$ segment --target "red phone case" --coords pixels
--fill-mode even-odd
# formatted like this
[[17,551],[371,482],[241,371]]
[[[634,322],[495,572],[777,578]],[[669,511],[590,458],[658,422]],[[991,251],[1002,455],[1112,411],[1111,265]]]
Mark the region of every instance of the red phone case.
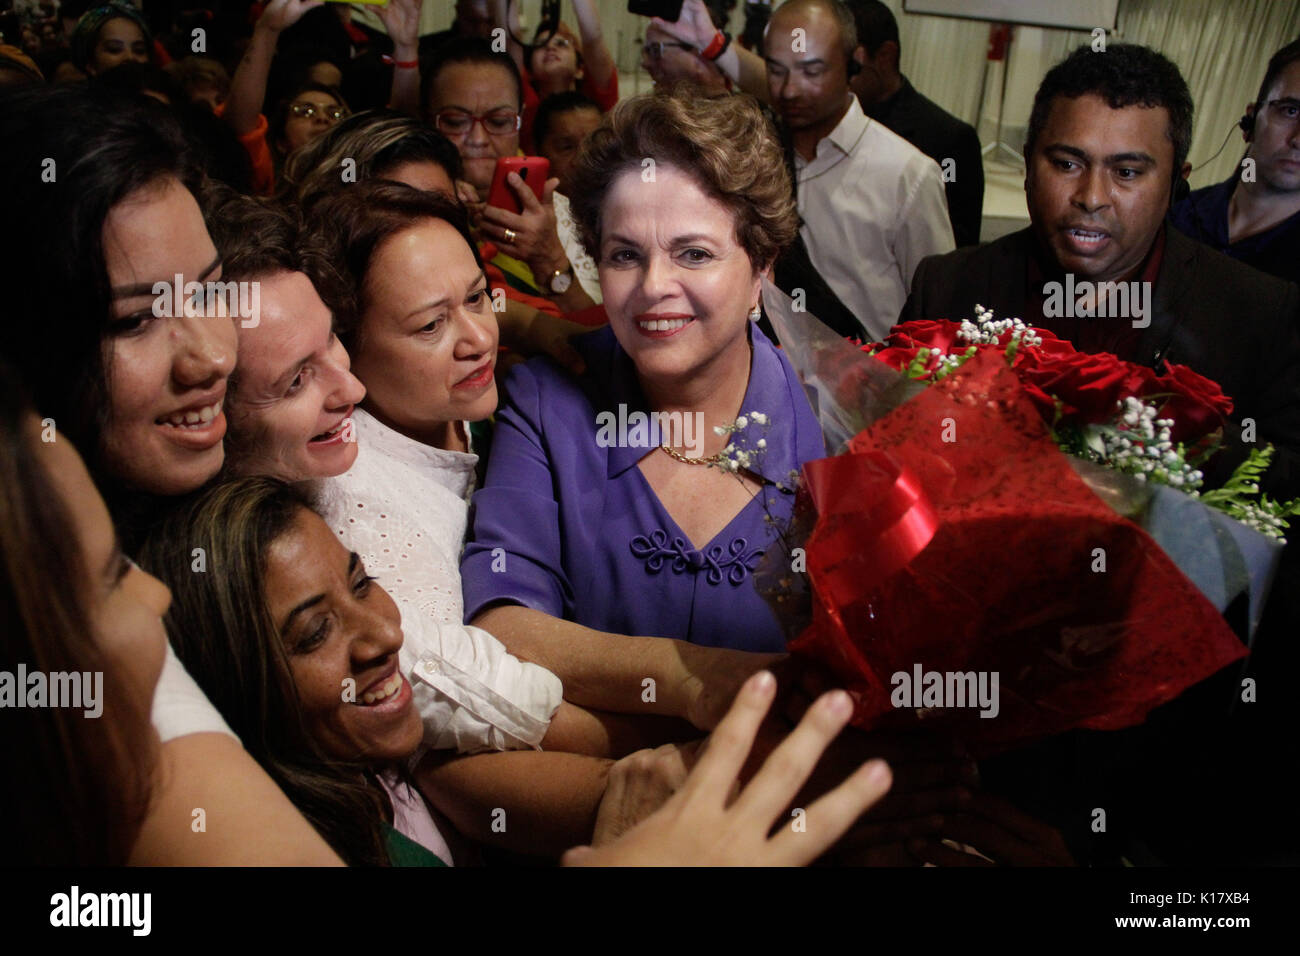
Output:
[[522,211],[516,196],[505,181],[510,172],[518,172],[540,202],[549,171],[549,160],[543,157],[526,156],[498,158],[487,204],[518,214]]

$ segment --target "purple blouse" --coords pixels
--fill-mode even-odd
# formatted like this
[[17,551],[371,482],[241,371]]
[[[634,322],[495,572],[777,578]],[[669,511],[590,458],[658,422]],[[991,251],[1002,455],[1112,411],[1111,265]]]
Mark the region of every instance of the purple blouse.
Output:
[[741,447],[753,448],[761,437],[767,444],[749,470],[766,479],[761,491],[708,544],[696,550],[671,518],[636,464],[653,445],[601,447],[597,411],[646,410],[634,366],[607,326],[576,340],[589,371],[578,380],[544,358],[512,368],[505,383],[506,403],[498,417],[484,486],[473,498],[470,531],[461,566],[466,622],[494,603],[515,603],[599,630],[632,635],[672,637],[704,645],[768,652],[784,650],[785,643],[776,619],[753,586],[752,572],[776,533],[767,515],[783,526],[790,518],[794,494],[774,488],[806,461],[826,456],[822,433],[794,371],[779,350],[751,323],[752,365],[741,414],[757,411],[768,417],[767,425],[749,422]]

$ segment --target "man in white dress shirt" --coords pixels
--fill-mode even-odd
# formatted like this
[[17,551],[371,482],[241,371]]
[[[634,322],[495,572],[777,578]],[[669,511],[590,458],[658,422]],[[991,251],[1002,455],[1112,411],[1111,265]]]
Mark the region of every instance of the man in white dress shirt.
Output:
[[954,242],[939,165],[909,143],[864,114],[849,84],[864,59],[852,15],[839,0],[790,0],[775,11],[765,37],[765,57],[772,104],[781,117],[793,147],[801,238],[812,265],[871,341],[883,338],[902,312],[915,268],[924,257],[953,250]]

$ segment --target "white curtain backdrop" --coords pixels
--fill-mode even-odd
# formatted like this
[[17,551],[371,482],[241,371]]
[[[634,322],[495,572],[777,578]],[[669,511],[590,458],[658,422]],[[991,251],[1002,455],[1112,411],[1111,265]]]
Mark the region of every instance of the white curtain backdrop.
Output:
[[[1225,179],[1240,159],[1245,147],[1234,125],[1256,93],[1270,55],[1300,34],[1300,0],[1120,0],[1117,35],[1107,39],[1152,46],[1178,65],[1189,85],[1196,108],[1190,160],[1195,167],[1208,161],[1231,131],[1229,142],[1215,160],[1193,173],[1191,183],[1195,188]],[[975,122],[989,26],[985,23],[901,13],[902,0],[885,0],[899,19],[904,71],[918,88],[956,116]],[[1002,141],[1020,149],[1035,90],[1046,71],[1078,45],[1092,42],[1088,33],[1017,26],[1011,50]],[[979,126],[982,141],[992,141],[996,121],[1002,65],[993,63]]]

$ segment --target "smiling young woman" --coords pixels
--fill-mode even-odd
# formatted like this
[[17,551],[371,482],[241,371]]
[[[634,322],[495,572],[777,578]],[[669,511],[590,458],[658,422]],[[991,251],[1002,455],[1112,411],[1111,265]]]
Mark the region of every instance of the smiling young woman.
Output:
[[302,220],[290,209],[225,190],[210,189],[206,209],[209,229],[223,256],[226,276],[241,282],[259,283],[261,309],[256,324],[241,324],[238,333],[238,374],[232,382],[228,403],[231,418],[227,473],[235,475],[268,475],[291,483],[329,478],[346,472],[357,458],[358,446],[352,426],[352,415],[367,391],[350,369],[352,359],[334,332],[332,312],[321,298],[341,295],[342,280],[331,263],[325,246],[304,230]]
[[[420,743],[421,727],[408,684],[395,670],[402,634],[396,605],[366,576],[364,568],[290,486],[270,478],[247,478],[218,485],[169,515],[144,546],[140,560],[173,588],[174,600],[167,619],[180,658],[259,763],[347,863],[381,865],[389,861],[384,820],[393,820],[394,791],[386,797],[381,778],[398,790],[401,763]],[[175,541],[193,542],[226,574],[194,574]],[[445,842],[427,849],[450,862]]]
[[32,90],[9,98],[0,117],[0,131],[6,146],[0,161],[9,215],[26,226],[20,241],[9,241],[0,260],[10,318],[0,350],[22,371],[36,406],[79,446],[128,543],[133,536],[132,517],[145,497],[186,493],[214,476],[223,463],[224,396],[235,358],[235,326],[227,314],[157,316],[154,284],[220,279],[220,260],[204,226],[196,197],[203,176],[177,125],[162,106],[108,91]]
[[[0,355],[9,359],[55,440],[81,448],[98,493],[103,495],[127,553],[161,498],[189,493],[214,476],[223,463],[224,393],[234,362],[234,320],[221,309],[207,315],[155,316],[153,286],[218,278],[220,264],[194,198],[201,178],[178,127],[162,107],[109,91],[29,90],[0,101],[0,182],[5,183],[5,211],[26,230],[20,237],[9,231],[0,261],[0,279],[7,290],[5,334],[0,340]],[[242,747],[170,653],[153,697],[152,719],[162,744],[148,810],[130,853],[135,863],[338,862]],[[196,807],[228,815],[221,832],[190,839],[190,812]],[[64,548],[66,536],[46,536],[39,547]],[[149,696],[140,691],[136,703],[145,708]]]

